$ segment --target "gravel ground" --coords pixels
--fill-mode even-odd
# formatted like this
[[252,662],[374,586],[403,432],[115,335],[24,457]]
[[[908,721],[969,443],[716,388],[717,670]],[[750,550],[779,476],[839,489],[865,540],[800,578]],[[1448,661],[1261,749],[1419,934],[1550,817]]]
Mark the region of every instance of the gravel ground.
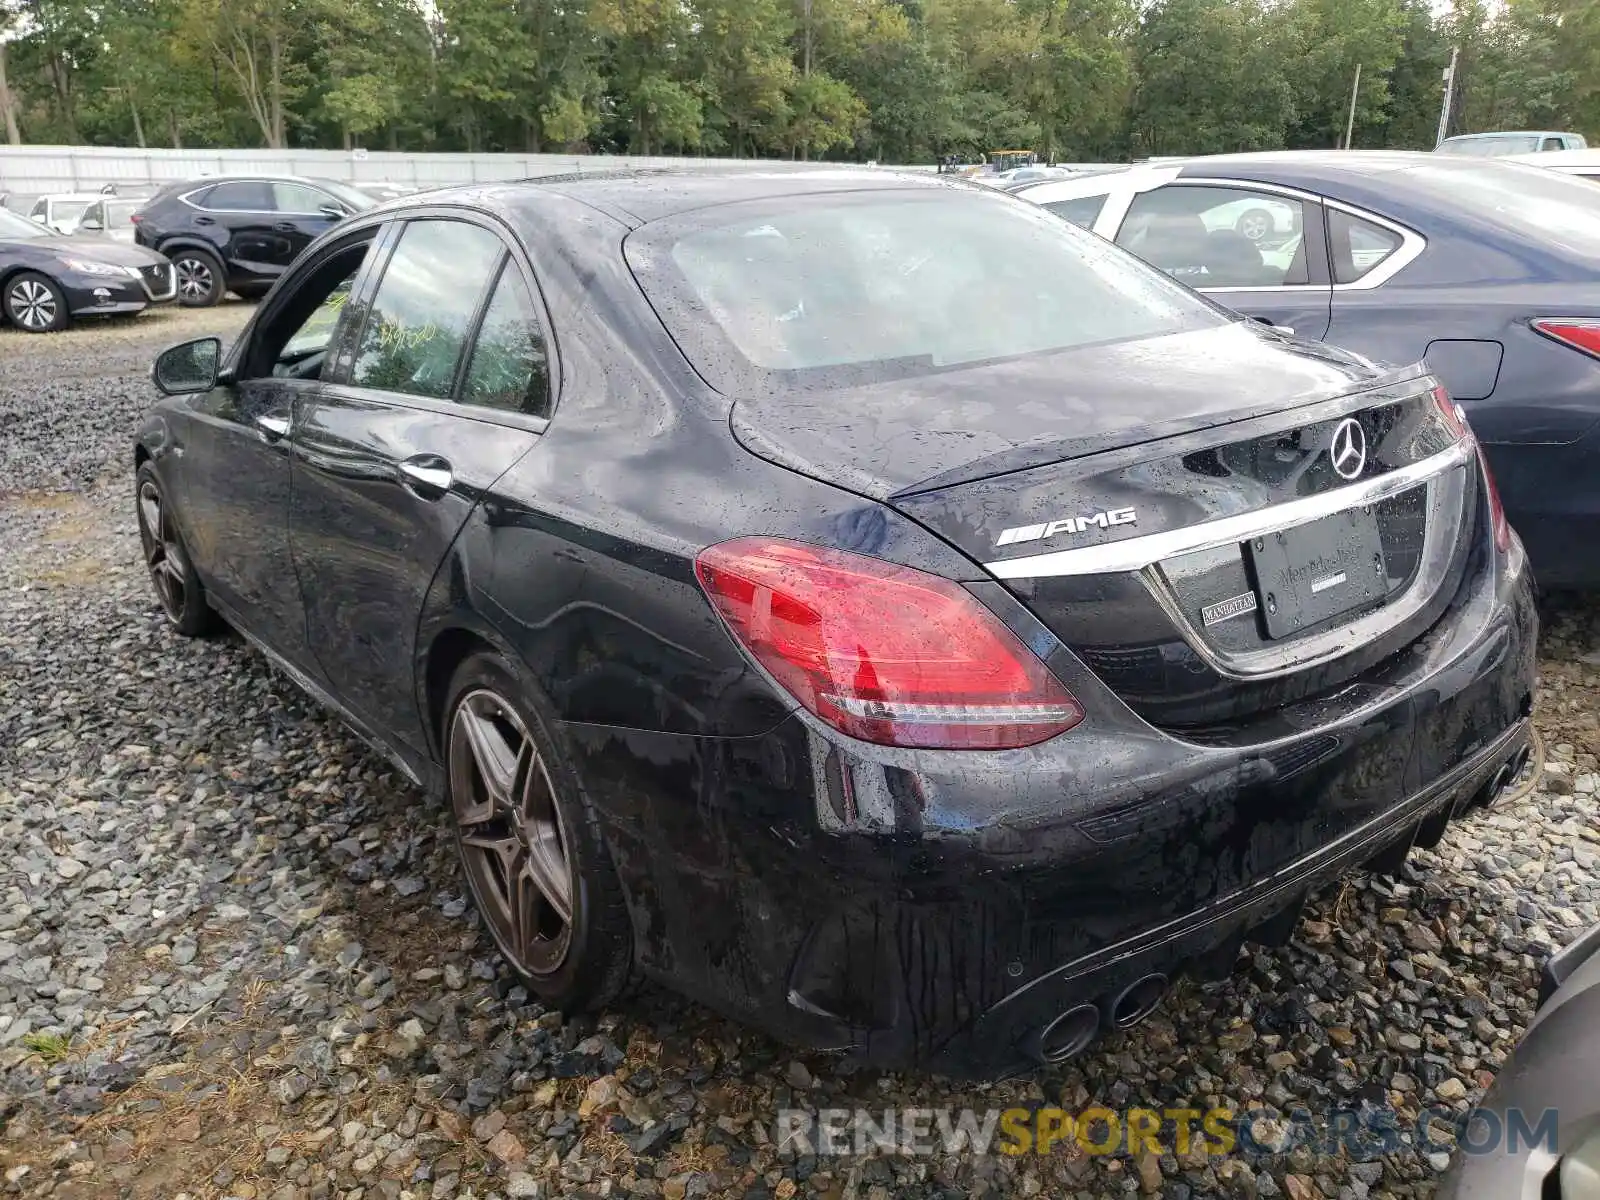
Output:
[[1239,1110],[1390,1113],[1403,1128],[1426,1106],[1465,1112],[1528,1021],[1542,958],[1600,917],[1597,757],[1600,750],[1600,609],[1568,601],[1548,615],[1538,713],[1550,763],[1532,795],[1457,826],[1435,852],[1415,852],[1401,880],[1358,876],[1314,902],[1289,947],[1249,952],[1225,984],[1180,986],[1154,1018],[1068,1067],[987,1087],[853,1071],[848,1061],[794,1052],[658,990],[642,990],[596,1021],[543,1012],[500,968],[464,896],[440,813],[238,641],[184,642],[165,630],[141,568],[129,494],[129,433],[149,394],[144,374],[154,348],[200,331],[237,329],[247,310],[239,305],[200,314],[167,313],[48,339],[0,333],[0,566],[0,1195],[383,1200],[550,1196],[961,1197],[991,1194],[1257,1198],[1428,1196],[1445,1157],[1402,1144],[1208,1158],[1198,1153],[1092,1157],[1063,1142],[1050,1156],[955,1153],[820,1158],[773,1144],[781,1107],[1227,1106]]

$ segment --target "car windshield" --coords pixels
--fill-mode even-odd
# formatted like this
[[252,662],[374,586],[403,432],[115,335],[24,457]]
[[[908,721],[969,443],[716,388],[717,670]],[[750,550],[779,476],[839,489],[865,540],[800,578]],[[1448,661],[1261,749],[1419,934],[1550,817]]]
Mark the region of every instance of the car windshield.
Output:
[[1406,177],[1431,195],[1443,211],[1483,214],[1498,224],[1537,228],[1548,246],[1588,260],[1600,262],[1600,190],[1578,178],[1534,166],[1500,162],[1430,161],[1406,169]]
[[26,217],[0,208],[0,239],[27,239],[54,236],[53,230]]
[[1479,157],[1492,157],[1533,152],[1539,149],[1539,138],[1536,134],[1526,136],[1470,138],[1459,141],[1447,141],[1438,148],[1440,152],[1459,155]]
[[89,200],[53,200],[50,207],[52,221],[78,221],[93,201]]
[[316,179],[311,181],[317,186],[327,191],[354,211],[360,211],[374,206],[377,202],[374,197],[354,187],[337,181],[326,179]]
[[1099,343],[1142,339],[1227,323],[1221,311],[1123,251],[1037,208],[994,193],[930,189],[857,193],[721,206],[654,223],[629,238],[626,252],[638,279],[689,358],[714,387],[729,394],[773,387],[830,388]]

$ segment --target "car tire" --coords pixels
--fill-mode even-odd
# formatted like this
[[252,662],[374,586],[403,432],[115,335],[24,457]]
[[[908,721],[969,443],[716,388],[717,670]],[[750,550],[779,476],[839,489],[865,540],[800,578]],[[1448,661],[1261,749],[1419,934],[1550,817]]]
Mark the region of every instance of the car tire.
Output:
[[164,616],[176,631],[186,637],[201,637],[216,633],[221,627],[221,621],[206,599],[205,590],[196,572],[175,521],[157,473],[152,463],[147,461],[140,465],[136,474],[136,507],[140,536],[146,564]]
[[1255,243],[1261,241],[1273,231],[1274,225],[1272,214],[1263,208],[1253,208],[1245,211],[1236,221],[1235,230]]
[[178,303],[184,307],[209,307],[218,304],[226,292],[225,272],[221,262],[213,253],[195,248],[183,248],[169,254],[176,274]]
[[508,660],[486,651],[465,658],[451,679],[442,727],[448,802],[463,873],[482,919],[502,955],[542,1003],[570,1012],[597,1009],[612,1000],[628,982],[633,960],[631,925],[617,874],[600,830],[599,819],[566,755],[557,742],[529,683]]
[[71,322],[64,294],[58,285],[48,277],[36,272],[24,271],[10,278],[4,286],[3,303],[6,318],[15,327],[29,333],[49,333],[65,328]]

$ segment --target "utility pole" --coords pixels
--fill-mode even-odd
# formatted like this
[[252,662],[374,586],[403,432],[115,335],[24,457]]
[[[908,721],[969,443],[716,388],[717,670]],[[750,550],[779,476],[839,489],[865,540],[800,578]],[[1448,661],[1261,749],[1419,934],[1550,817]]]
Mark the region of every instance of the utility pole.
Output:
[[1350,106],[1344,141],[1344,150],[1351,149],[1354,122],[1361,75],[1361,64],[1357,63],[1352,90]]
[[1435,149],[1440,145],[1447,135],[1455,82],[1458,59],[1458,47],[1452,47],[1450,64],[1444,71],[1442,76],[1445,86],[1443,102],[1437,131]]

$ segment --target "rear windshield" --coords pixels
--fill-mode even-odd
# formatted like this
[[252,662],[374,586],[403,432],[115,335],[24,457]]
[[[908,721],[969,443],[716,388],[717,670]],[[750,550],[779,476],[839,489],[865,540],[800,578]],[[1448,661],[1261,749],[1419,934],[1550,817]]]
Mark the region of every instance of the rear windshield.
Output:
[[1228,322],[1224,313],[1127,253],[1029,204],[996,194],[954,189],[861,192],[725,205],[654,223],[629,237],[626,253],[639,281],[682,349],[711,385],[729,394],[780,387],[823,389],[929,373],[958,366],[1093,344],[1155,337]]
[[1600,190],[1580,179],[1537,166],[1489,161],[1429,160],[1405,170],[1406,179],[1431,195],[1441,212],[1483,215],[1499,225],[1538,230],[1547,247],[1589,260],[1600,260]]

